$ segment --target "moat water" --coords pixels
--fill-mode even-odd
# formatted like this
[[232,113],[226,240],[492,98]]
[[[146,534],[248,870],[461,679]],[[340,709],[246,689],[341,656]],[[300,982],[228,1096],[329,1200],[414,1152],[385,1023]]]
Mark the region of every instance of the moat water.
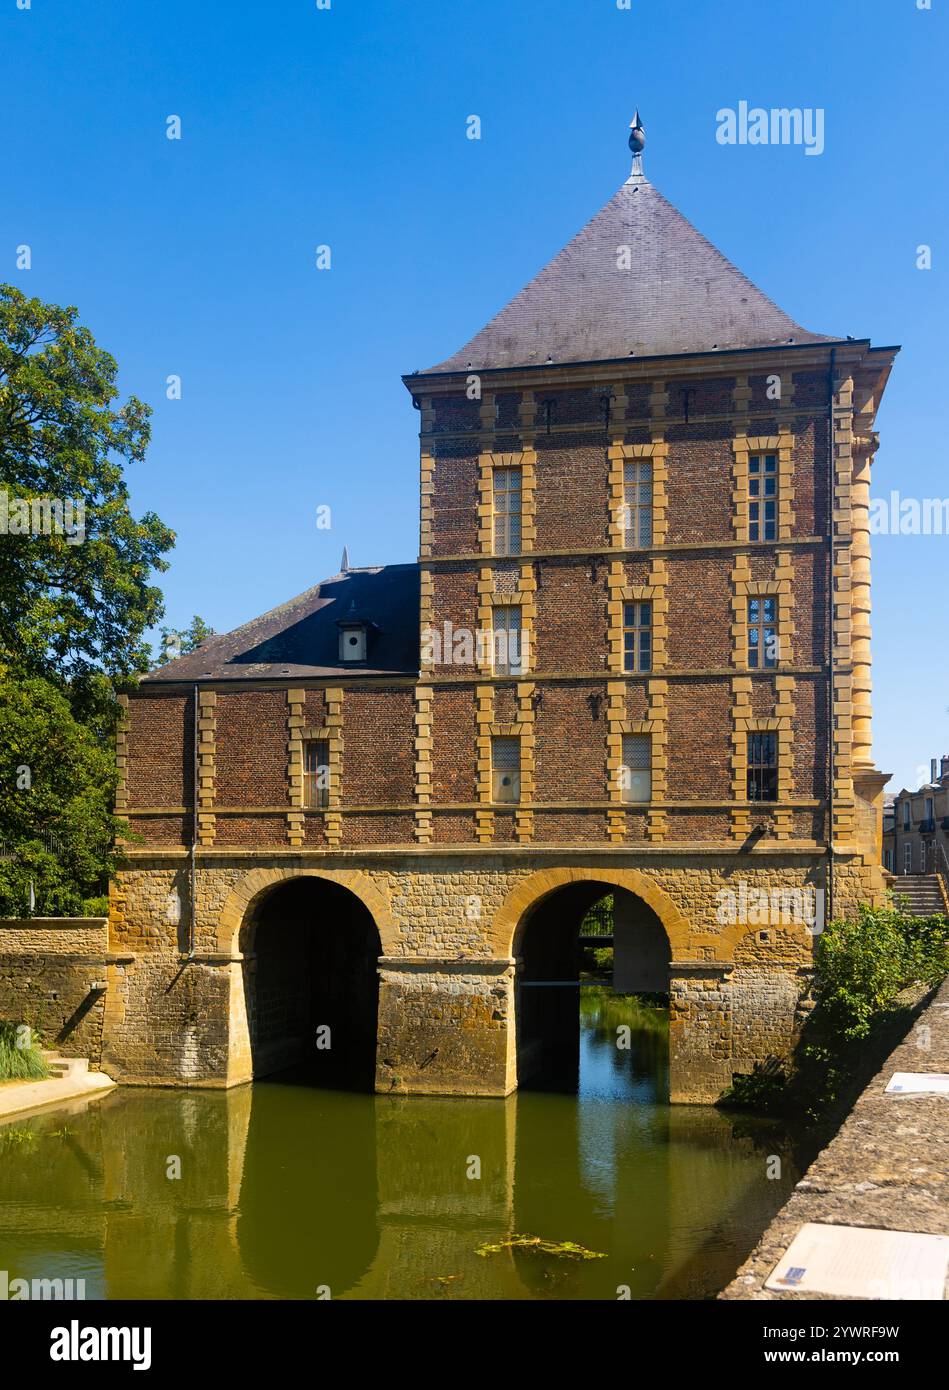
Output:
[[[388,1097],[315,1089],[304,1075],[289,1074],[227,1092],[121,1088],[103,1098],[4,1123],[0,1130],[0,1269],[10,1278],[84,1280],[85,1298],[614,1299],[708,1298],[726,1283],[792,1187],[796,1175],[787,1142],[767,1123],[703,1107],[668,1106],[667,1037],[664,1012],[594,986],[581,990],[579,1076],[571,1091],[526,1091],[503,1100]],[[517,1234],[579,1245],[602,1258],[582,1259],[507,1244]],[[617,1048],[617,1027],[630,1026],[629,1049]]]

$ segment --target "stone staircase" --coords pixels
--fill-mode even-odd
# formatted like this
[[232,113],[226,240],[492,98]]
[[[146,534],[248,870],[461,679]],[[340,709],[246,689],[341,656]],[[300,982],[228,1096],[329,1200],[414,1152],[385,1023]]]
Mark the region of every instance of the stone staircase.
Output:
[[935,874],[927,875],[917,874],[896,876],[892,886],[892,892],[895,900],[902,898],[906,900],[906,907],[911,916],[925,916],[945,912],[945,904],[940,886],[939,876]]
[[53,1051],[43,1050],[42,1055],[50,1070],[51,1078],[77,1080],[89,1073],[88,1058],[63,1057]]

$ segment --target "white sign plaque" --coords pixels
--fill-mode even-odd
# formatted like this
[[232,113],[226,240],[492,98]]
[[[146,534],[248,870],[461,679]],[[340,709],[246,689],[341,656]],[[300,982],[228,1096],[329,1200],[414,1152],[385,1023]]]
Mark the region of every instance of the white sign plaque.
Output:
[[895,1072],[884,1090],[888,1094],[903,1094],[926,1093],[949,1094],[949,1074]]
[[892,1300],[942,1300],[949,1263],[949,1236],[813,1223],[804,1224],[764,1285],[775,1291],[816,1293],[834,1297]]

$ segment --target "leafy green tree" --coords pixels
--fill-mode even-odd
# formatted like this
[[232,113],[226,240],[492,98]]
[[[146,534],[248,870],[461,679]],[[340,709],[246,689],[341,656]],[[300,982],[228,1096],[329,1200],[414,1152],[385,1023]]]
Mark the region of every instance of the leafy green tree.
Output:
[[155,663],[159,665],[195,650],[205,641],[217,633],[199,615],[194,615],[190,626],[182,631],[164,627],[160,628],[161,641]]
[[[118,403],[116,362],[77,321],[77,311],[28,298],[11,285],[0,285],[0,484],[6,533],[0,535],[0,662],[15,674],[44,677],[60,687],[70,686],[72,703],[108,697],[101,678],[116,682],[148,669],[150,652],[142,634],[162,617],[161,592],[150,581],[152,572],[166,569],[165,553],[174,545],[174,534],[151,512],[136,520],[130,509],[123,464],[142,461],[150,435],[149,408],[133,397]],[[40,517],[51,500],[71,505],[73,533],[21,534],[15,522],[18,503],[36,504]]]
[[17,680],[0,678],[0,844],[0,916],[30,916],[32,888],[36,916],[78,915],[103,909],[108,877],[115,864],[114,839],[121,826],[112,811],[117,777],[112,746],[100,739],[95,729],[76,720],[67,697],[49,682],[35,677]]
[[89,899],[104,892],[119,824],[111,812],[115,784],[114,735],[119,709],[116,691],[150,666],[150,651],[143,634],[163,617],[162,597],[151,576],[164,570],[175,536],[151,511],[138,519],[131,512],[124,468],[144,458],[149,436],[149,408],[133,397],[119,401],[116,362],[78,321],[77,310],[32,300],[10,285],[0,285],[0,845],[0,912],[18,915],[28,909],[32,883],[38,914],[55,915],[89,910]]
[[910,984],[937,984],[949,971],[949,920],[939,914],[928,917],[912,917],[893,907],[875,908],[863,905],[857,920],[832,922],[818,939],[815,956],[814,993],[830,1029],[845,1041],[857,1041],[867,1036],[879,1016],[892,1007],[899,993]]

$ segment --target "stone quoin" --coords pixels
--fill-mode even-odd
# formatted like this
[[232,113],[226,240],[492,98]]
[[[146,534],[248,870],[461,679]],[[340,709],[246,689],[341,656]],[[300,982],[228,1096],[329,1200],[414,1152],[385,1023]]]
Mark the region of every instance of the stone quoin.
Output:
[[[113,887],[98,1056],[119,1082],[234,1086],[294,1059],[318,1025],[334,1023],[340,1046],[363,1049],[378,1090],[502,1096],[526,1079],[544,1043],[544,983],[576,980],[575,931],[591,903],[612,891],[625,986],[669,992],[671,1099],[704,1103],[793,1040],[813,955],[814,925],[785,913],[772,923],[722,920],[723,894],[821,898],[828,916],[848,916],[885,893],[880,864],[882,785],[871,756],[869,484],[875,417],[897,349],[803,330],[727,261],[644,177],[639,118],[631,177],[567,246],[458,353],[404,379],[420,421],[420,538],[418,563],[343,570],[283,606],[153,671],[126,700],[118,808],[139,834]],[[449,623],[451,632],[505,633],[509,643],[424,643]],[[510,662],[521,633],[525,659]]]

